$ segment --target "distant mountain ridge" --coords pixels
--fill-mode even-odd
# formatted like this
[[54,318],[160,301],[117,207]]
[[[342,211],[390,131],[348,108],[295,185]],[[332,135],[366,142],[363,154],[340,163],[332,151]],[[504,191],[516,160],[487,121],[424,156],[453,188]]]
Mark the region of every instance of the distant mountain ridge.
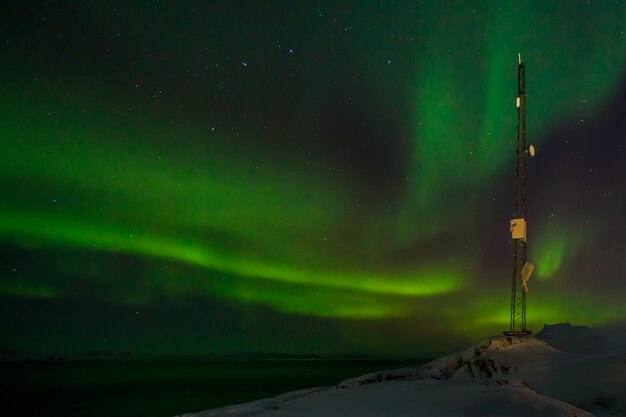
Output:
[[542,330],[535,335],[536,338],[541,340],[561,351],[587,354],[604,353],[608,353],[619,349],[621,343],[613,338],[610,339],[597,329],[584,326],[574,326],[569,323],[560,323],[552,325],[545,324]]
[[320,355],[311,353],[297,354],[293,353],[255,352],[245,352],[229,354],[199,354],[177,355],[139,354],[123,351],[88,351],[80,353],[70,354],[44,353],[18,349],[0,348],[0,362],[72,362],[91,361],[116,361],[135,360],[139,361],[162,360],[200,361],[205,360],[352,360],[387,360],[391,358],[380,358],[372,356],[357,354]]

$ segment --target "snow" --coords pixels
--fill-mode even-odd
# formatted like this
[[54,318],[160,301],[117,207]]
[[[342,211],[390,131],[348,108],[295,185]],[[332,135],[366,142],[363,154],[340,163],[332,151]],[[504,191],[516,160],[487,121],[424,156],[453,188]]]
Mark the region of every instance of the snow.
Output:
[[523,338],[498,336],[489,338],[458,353],[440,358],[422,366],[368,374],[341,382],[336,387],[314,388],[287,393],[272,398],[185,415],[190,417],[253,416],[272,417],[373,416],[526,416],[549,417],[557,416],[600,417],[626,416],[626,349],[588,328],[561,324],[547,327],[534,337]]

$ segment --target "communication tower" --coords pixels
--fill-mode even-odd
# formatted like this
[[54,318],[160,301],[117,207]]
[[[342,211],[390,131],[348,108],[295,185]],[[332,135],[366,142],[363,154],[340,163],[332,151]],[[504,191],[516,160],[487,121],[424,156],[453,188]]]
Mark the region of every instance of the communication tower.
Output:
[[535,156],[535,148],[531,145],[527,147],[526,142],[526,106],[525,83],[525,67],[520,54],[518,54],[518,93],[516,101],[517,113],[517,127],[515,160],[514,215],[510,222],[510,228],[513,251],[512,268],[512,280],[510,306],[510,328],[502,333],[508,336],[527,336],[533,333],[526,326],[526,297],[528,290],[528,282],[535,266],[526,261],[527,244],[526,237],[527,224],[526,219],[526,158]]

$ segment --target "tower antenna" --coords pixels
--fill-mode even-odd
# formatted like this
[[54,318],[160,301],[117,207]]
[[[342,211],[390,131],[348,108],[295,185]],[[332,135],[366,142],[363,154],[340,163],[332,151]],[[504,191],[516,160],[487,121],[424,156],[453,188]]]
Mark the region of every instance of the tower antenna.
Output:
[[515,161],[514,215],[510,222],[510,228],[513,251],[512,266],[512,278],[510,308],[510,328],[502,333],[508,336],[527,336],[533,333],[526,326],[526,297],[528,290],[528,282],[535,266],[526,261],[526,252],[527,248],[526,235],[526,156],[535,156],[535,148],[531,145],[526,147],[526,107],[525,84],[525,67],[519,52],[518,57],[518,94],[516,99],[517,115],[517,127]]

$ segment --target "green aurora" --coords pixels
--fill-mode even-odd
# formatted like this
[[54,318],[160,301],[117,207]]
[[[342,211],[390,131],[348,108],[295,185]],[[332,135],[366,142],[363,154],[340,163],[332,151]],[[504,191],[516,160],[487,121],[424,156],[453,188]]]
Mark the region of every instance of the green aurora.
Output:
[[[378,2],[359,2],[359,6],[305,2],[285,8],[232,3],[217,15],[211,6],[159,6],[77,2],[61,12],[42,5],[38,12],[4,13],[0,99],[0,241],[5,251],[0,279],[7,346],[29,347],[41,340],[34,317],[24,328],[11,314],[33,305],[48,306],[67,323],[66,332],[50,342],[50,349],[94,349],[94,340],[68,337],[84,325],[59,313],[65,303],[86,303],[93,312],[104,306],[122,311],[157,311],[161,304],[185,312],[190,299],[227,308],[221,314],[236,332],[248,332],[251,326],[283,329],[275,341],[243,342],[195,317],[174,337],[181,342],[125,339],[137,325],[115,322],[121,335],[113,348],[147,351],[174,351],[301,350],[401,352],[404,343],[451,328],[460,337],[499,332],[508,321],[509,262],[508,219],[511,211],[517,53],[521,51],[527,64],[529,140],[540,150],[529,166],[529,259],[538,265],[529,295],[529,325],[563,321],[596,326],[626,319],[625,286],[616,279],[624,274],[623,248],[609,232],[620,217],[619,202],[606,205],[589,196],[585,208],[567,212],[577,198],[569,179],[555,174],[566,162],[552,158],[562,129],[600,122],[626,75],[626,2],[486,2],[408,2],[384,7]],[[322,342],[287,342],[290,327],[302,323],[327,330]],[[623,165],[607,158],[614,168],[603,173],[601,192],[625,179]],[[385,326],[397,330],[388,347],[363,341]],[[613,252],[593,267],[595,249],[609,238]],[[599,138],[587,130],[570,135],[582,147]],[[606,165],[602,160],[567,167],[586,172]],[[209,341],[188,340],[184,332],[209,332]],[[33,25],[33,32],[23,36],[24,22]],[[595,285],[587,279],[593,269]]]

